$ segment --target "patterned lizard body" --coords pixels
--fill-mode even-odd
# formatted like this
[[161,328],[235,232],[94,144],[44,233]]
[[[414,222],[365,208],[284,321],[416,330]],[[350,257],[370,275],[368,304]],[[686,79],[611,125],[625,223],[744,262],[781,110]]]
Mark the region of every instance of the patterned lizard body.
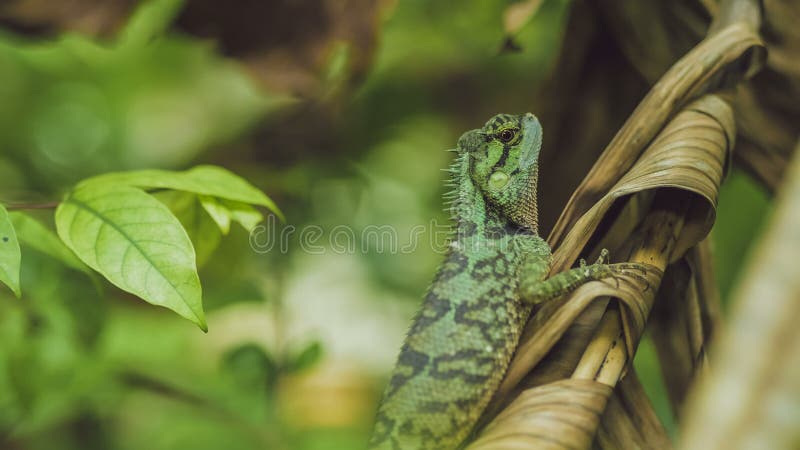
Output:
[[520,116],[501,114],[489,120],[483,128],[467,132],[459,140],[456,159],[451,169],[454,185],[452,210],[456,227],[454,240],[412,324],[380,406],[370,445],[376,449],[456,449],[467,438],[502,380],[533,304],[561,295],[588,281],[609,276],[612,267],[601,262],[564,272],[545,280],[550,266],[551,250],[537,232],[536,188],[538,172],[538,158],[542,140],[542,128],[536,117],[529,113]]

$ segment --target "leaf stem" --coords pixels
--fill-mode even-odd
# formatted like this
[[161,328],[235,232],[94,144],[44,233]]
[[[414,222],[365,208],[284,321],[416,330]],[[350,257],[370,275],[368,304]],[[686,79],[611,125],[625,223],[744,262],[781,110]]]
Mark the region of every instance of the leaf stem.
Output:
[[25,210],[48,209],[54,209],[61,203],[57,201],[50,201],[52,202],[38,203],[28,203],[12,204],[6,205],[6,209],[10,211],[19,210]]

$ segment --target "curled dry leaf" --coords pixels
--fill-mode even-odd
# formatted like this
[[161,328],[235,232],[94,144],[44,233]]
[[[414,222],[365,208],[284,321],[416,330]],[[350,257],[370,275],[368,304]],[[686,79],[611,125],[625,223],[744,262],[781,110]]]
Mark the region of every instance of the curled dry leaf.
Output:
[[746,448],[795,449],[800,441],[800,331],[796,323],[800,313],[800,280],[797,259],[797,244],[800,240],[800,158],[795,157],[787,175],[772,221],[747,268],[741,286],[734,295],[734,305],[731,322],[715,354],[714,372],[704,379],[691,399],[681,448],[690,450],[742,449]]
[[720,326],[720,301],[711,267],[710,243],[706,239],[692,249],[685,259],[673,265],[662,283],[670,288],[658,291],[653,311],[650,318],[648,327],[656,349],[665,385],[673,411],[682,411],[687,392],[696,375],[707,367],[706,358],[707,347],[717,333]]
[[[572,378],[614,386],[623,374],[630,355],[634,354],[652,306],[655,293],[665,268],[704,238],[713,223],[717,194],[734,136],[733,114],[727,103],[717,96],[708,95],[694,102],[678,113],[654,139],[629,171],[579,219],[554,253],[554,271],[564,270],[571,265],[590,241],[604,218],[613,210],[614,203],[638,193],[660,190],[652,199],[649,209],[636,205],[641,214],[619,214],[609,233],[624,222],[633,222],[638,229],[638,244],[631,248],[629,260],[647,265],[643,273],[631,269],[611,280],[587,283],[569,296],[545,305],[531,319],[504,381],[488,411],[494,411],[509,398],[531,370],[539,370],[544,358],[592,303],[600,302],[605,306],[609,297],[620,299],[621,309],[609,308],[604,315],[583,355],[573,368]],[[552,410],[542,405],[528,390],[512,401],[511,405],[524,416],[524,420],[504,410],[487,427],[485,433],[492,433],[486,441],[482,433],[471,449],[500,448],[497,443],[514,441],[522,448],[543,448],[531,441],[530,426],[545,423],[550,436],[563,436],[578,418],[566,411],[562,418],[553,418],[561,408],[554,405]],[[573,381],[556,384],[564,398],[570,398],[569,392],[580,397]],[[597,427],[595,418],[594,424],[580,446],[557,447],[553,444],[546,448],[588,448]],[[602,400],[592,400],[593,407],[602,409],[611,393],[610,388]]]
[[769,57],[763,70],[753,78],[752,82],[738,88],[734,102],[737,113],[737,126],[740,136],[740,144],[734,154],[735,162],[758,180],[773,193],[778,187],[796,147],[797,124],[800,119],[800,43],[800,29],[796,26],[800,16],[800,3],[775,0],[765,0],[761,2],[735,2],[745,4],[762,2],[764,19],[763,35],[769,49]]
[[[629,170],[644,149],[661,129],[666,121],[691,99],[733,79],[740,79],[754,73],[761,65],[765,57],[765,50],[757,33],[744,24],[734,23],[706,39],[680,60],[655,84],[610,143],[572,196],[548,240],[553,247],[559,244],[578,218],[585,212]],[[564,269],[559,266],[556,270]]]
[[610,26],[615,43],[622,48],[629,63],[650,83],[654,83],[673,63],[702,37],[712,19],[711,34],[738,20],[753,30],[762,29],[764,40],[770,51],[763,69],[746,85],[738,86],[733,102],[737,112],[738,145],[733,155],[735,164],[745,170],[770,191],[775,191],[795,147],[796,125],[800,119],[800,33],[796,24],[800,17],[800,3],[775,0],[738,0],[732,1],[706,0],[676,0],[668,2],[653,0],[599,0],[596,10]]
[[597,381],[577,379],[567,379],[526,390],[488,425],[480,437],[467,449],[525,449],[529,448],[550,449],[588,448],[613,388]]
[[667,433],[656,414],[634,370],[630,370],[617,386],[608,402],[599,427],[596,439],[596,448],[605,449],[620,449],[623,444],[625,449],[646,450],[669,450],[673,448]]

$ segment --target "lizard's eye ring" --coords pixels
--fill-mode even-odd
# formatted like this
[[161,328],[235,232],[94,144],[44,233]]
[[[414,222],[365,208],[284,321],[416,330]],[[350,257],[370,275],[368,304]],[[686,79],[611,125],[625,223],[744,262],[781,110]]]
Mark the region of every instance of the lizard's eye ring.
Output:
[[516,135],[516,131],[512,129],[507,129],[500,131],[497,136],[500,141],[504,143],[506,143],[510,142],[514,139]]

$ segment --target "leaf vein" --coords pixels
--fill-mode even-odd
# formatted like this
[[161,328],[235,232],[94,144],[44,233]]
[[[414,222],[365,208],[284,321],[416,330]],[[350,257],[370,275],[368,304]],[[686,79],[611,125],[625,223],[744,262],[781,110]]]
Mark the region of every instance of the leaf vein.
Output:
[[[149,256],[126,231],[88,203],[71,196],[65,201],[73,204],[91,214],[101,220],[101,224],[109,226],[123,236],[144,258],[149,263],[149,267],[145,280],[146,282],[149,277],[150,271],[155,271],[161,276],[195,316],[199,319],[199,317],[186,300],[175,284],[158,268],[153,260]],[[95,254],[95,260],[97,263],[97,239],[94,240],[93,250]],[[149,285],[145,282],[145,291],[150,295]],[[72,237],[72,230],[70,226],[70,237]],[[99,237],[99,229],[97,235]]]

